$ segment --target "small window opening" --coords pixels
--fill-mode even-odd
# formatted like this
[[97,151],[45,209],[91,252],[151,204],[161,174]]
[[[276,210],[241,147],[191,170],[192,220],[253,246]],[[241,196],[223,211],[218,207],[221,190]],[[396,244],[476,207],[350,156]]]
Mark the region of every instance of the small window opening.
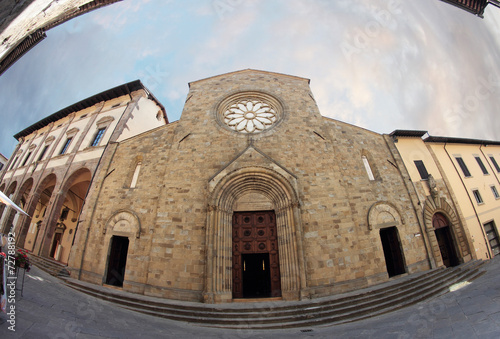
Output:
[[499,199],[500,198],[500,194],[498,192],[496,188],[496,186],[491,186],[491,189],[493,194],[495,198],[495,199]]
[[37,161],[41,161],[46,153],[49,147],[50,146],[46,145],[39,156]]
[[368,176],[370,181],[376,180],[375,179],[373,173],[368,160],[366,156],[362,156],[362,160],[366,170]]
[[61,150],[59,154],[61,155],[66,153],[72,140],[72,137],[71,137],[67,139]]
[[29,152],[25,159],[24,160],[21,166],[25,166],[26,165],[28,161],[31,156],[32,152]]
[[479,166],[483,173],[484,175],[489,174],[480,157],[476,156],[475,158]]
[[131,188],[135,188],[137,184],[138,178],[142,163],[140,162],[138,163],[137,163],[133,176],[132,181],[130,187]]
[[473,193],[477,203],[480,204],[484,203],[483,202],[482,198],[479,191],[477,190],[473,190]]
[[107,128],[99,128],[91,144],[92,147],[99,145],[99,143],[101,140],[103,136],[106,129]]
[[492,156],[490,156],[490,159],[492,163],[497,171],[498,172],[500,173],[500,167],[496,161],[496,159]]
[[456,160],[460,167],[465,177],[471,177],[471,175],[465,163],[462,158],[463,157],[456,157]]
[[414,162],[420,175],[421,179],[426,180],[429,178],[429,175],[424,164],[422,160],[415,160]]

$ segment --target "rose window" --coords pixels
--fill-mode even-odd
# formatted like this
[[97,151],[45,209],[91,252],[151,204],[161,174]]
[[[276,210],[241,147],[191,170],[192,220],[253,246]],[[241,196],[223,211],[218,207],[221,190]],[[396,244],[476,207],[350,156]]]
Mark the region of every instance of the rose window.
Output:
[[274,108],[262,101],[256,99],[252,100],[244,99],[233,104],[227,108],[223,114],[223,121],[228,127],[238,132],[245,133],[257,133],[265,130],[274,125],[278,118],[278,115]]

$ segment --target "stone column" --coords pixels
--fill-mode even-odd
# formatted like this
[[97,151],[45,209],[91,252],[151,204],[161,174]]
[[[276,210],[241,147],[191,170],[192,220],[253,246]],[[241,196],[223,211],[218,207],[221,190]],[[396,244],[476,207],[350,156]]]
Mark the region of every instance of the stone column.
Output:
[[215,288],[215,302],[229,302],[232,298],[232,213],[228,211],[219,210],[217,212],[217,222],[215,236],[216,247],[215,256],[217,266],[215,272],[216,283]]
[[300,288],[299,265],[297,246],[297,242],[295,236],[295,227],[292,206],[290,205],[281,209],[276,213],[279,251],[282,296],[284,300],[299,300],[300,296]]

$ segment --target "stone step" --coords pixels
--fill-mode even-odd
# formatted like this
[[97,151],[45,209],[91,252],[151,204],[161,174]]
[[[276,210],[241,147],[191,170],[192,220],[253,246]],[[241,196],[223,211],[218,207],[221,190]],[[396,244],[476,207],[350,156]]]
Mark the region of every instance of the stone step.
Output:
[[[312,303],[316,306],[331,304],[333,302],[349,302],[354,298],[359,299],[362,295],[372,299],[375,295],[373,290],[376,286],[378,292],[385,293],[392,293],[392,291],[417,284],[423,279],[427,279],[439,274],[444,269],[437,269],[418,274],[416,274],[392,281],[388,283],[374,286],[373,287],[347,293],[337,296],[333,296],[322,298],[313,299]],[[190,306],[187,306],[188,303],[176,304],[175,301],[155,298],[148,301],[148,307],[166,307],[171,310],[190,311],[198,312],[207,310],[207,304],[194,303]],[[70,279],[66,282],[72,287],[86,291],[93,291],[97,294],[111,298],[117,296],[115,289],[108,288],[104,288],[100,286],[76,280]],[[293,310],[297,308],[295,304],[300,302],[275,302],[273,309],[279,308],[281,310]],[[120,302],[128,300],[133,302],[137,301],[138,295],[131,293],[123,292],[119,297]],[[238,312],[248,313],[255,309],[254,305],[260,305],[259,303],[255,303],[251,308],[246,308],[247,304],[242,304],[235,310]],[[228,309],[224,309],[221,313],[226,313]],[[268,303],[268,299],[264,299],[266,304]],[[259,313],[263,309],[259,306]],[[215,307],[214,312],[219,311]]]
[[57,277],[69,277],[69,273],[65,264],[55,260],[51,258],[47,258],[36,255],[32,253],[28,253],[29,258],[31,263],[37,267],[50,274]]
[[216,327],[248,329],[269,329],[314,326],[328,324],[336,324],[355,321],[397,310],[445,293],[449,291],[449,287],[460,282],[473,280],[485,272],[479,270],[483,263],[479,260],[448,269],[437,269],[426,272],[405,277],[365,289],[344,294],[339,296],[295,302],[270,302],[254,303],[251,308],[244,304],[234,304],[210,305],[187,302],[177,302],[129,293],[86,283],[72,279],[65,280],[70,287],[93,296],[116,303],[125,308],[155,316],[207,326]]
[[[295,312],[281,313],[276,309],[271,311],[256,309],[251,314],[243,315],[239,313],[227,312],[221,320],[220,315],[211,315],[207,313],[200,313],[204,317],[200,319],[191,320],[191,322],[196,322],[203,323],[207,326],[218,327],[266,329],[298,327],[327,324],[335,324],[355,321],[396,310],[440,294],[447,291],[447,287],[443,285],[444,280],[438,282],[429,288],[420,290],[417,295],[405,293],[396,297],[394,296],[367,303],[353,301],[348,305],[338,306],[333,305],[326,307],[319,308],[314,306],[302,307],[298,307]],[[128,308],[133,309],[152,315],[160,315],[162,311],[157,309],[153,311],[142,308],[138,308],[138,304]],[[453,278],[449,282],[459,281],[461,277],[457,277],[457,279]]]

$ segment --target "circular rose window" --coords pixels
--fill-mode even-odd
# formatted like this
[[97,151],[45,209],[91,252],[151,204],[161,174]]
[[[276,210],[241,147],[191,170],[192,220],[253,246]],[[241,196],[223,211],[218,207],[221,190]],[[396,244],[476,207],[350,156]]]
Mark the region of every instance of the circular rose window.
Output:
[[219,107],[219,120],[225,127],[240,133],[250,134],[255,133],[259,133],[273,127],[279,121],[281,113],[281,107],[278,101],[268,95],[261,93],[258,94],[254,93],[241,93],[230,97],[223,101]]

